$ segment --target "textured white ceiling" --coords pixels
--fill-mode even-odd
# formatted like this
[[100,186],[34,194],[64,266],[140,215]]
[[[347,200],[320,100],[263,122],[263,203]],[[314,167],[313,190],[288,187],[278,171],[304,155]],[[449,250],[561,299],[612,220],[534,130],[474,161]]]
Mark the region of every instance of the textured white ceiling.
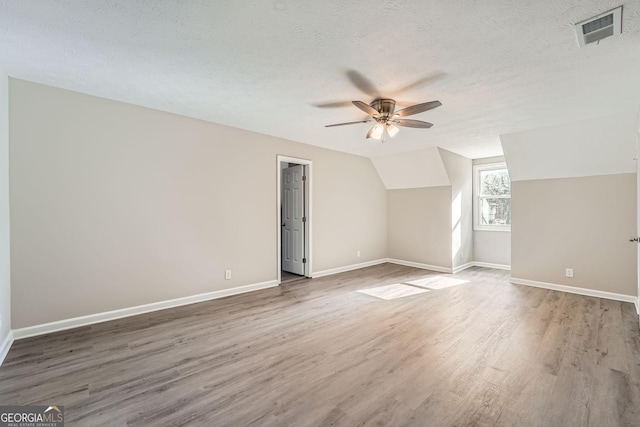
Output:
[[[380,156],[438,146],[472,158],[501,154],[499,135],[637,109],[640,102],[640,1],[628,1],[624,4],[622,36],[602,40],[600,44],[579,48],[572,24],[620,5],[618,1],[590,0],[489,1],[459,0],[454,2],[418,0],[354,1],[347,2],[306,0],[162,1],[104,0],[40,1],[0,0],[0,64],[11,76],[176,113],[316,145],[367,156]],[[413,117],[435,123],[429,130],[403,128],[397,137],[385,144],[365,139],[367,124],[325,129],[325,124],[363,119],[363,113],[345,102],[352,100],[371,101],[376,94],[366,86],[368,81],[381,96],[394,97],[404,105],[438,99],[444,106]]]

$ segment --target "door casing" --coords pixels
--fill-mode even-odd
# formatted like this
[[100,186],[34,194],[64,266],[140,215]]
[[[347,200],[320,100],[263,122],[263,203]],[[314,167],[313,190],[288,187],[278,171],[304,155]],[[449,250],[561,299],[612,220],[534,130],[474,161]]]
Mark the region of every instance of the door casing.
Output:
[[[281,240],[282,244],[281,265],[282,272],[289,272],[300,275],[304,275],[305,253],[305,232],[304,228],[305,222],[304,198],[305,188],[305,165],[286,163],[281,164],[281,175],[282,179],[281,186],[282,207],[281,212],[282,217]],[[282,167],[286,164],[288,167]]]
[[277,181],[276,185],[277,201],[276,206],[277,216],[277,277],[278,283],[281,283],[281,269],[282,247],[281,227],[282,221],[281,205],[282,171],[281,163],[291,163],[305,166],[305,174],[306,178],[305,185],[304,198],[306,221],[304,224],[305,242],[304,253],[307,261],[304,265],[304,277],[312,277],[312,263],[313,259],[312,254],[312,224],[313,220],[312,201],[312,162],[311,160],[281,155],[277,155],[276,169]]
[[[636,207],[637,227],[635,238],[640,237],[640,109],[638,112],[636,127],[636,177],[637,181],[636,196]],[[636,309],[640,321],[640,247],[637,251],[636,279],[637,281],[636,302]]]

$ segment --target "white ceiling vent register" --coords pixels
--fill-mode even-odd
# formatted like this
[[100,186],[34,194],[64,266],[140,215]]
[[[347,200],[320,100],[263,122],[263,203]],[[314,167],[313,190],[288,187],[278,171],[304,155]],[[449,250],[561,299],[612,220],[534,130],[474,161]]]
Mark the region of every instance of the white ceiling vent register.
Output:
[[575,25],[579,45],[582,47],[587,44],[597,42],[607,37],[621,34],[621,26],[622,6],[581,22]]

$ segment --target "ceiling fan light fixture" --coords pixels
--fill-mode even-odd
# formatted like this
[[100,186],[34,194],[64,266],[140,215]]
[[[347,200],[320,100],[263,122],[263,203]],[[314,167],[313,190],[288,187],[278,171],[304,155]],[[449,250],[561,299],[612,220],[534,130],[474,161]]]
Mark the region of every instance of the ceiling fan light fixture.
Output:
[[372,138],[379,140],[381,139],[385,128],[383,124],[379,123],[375,124],[377,125],[374,125],[370,132]]
[[400,129],[396,126],[392,124],[387,124],[386,127],[386,129],[390,137],[394,137],[399,131]]
[[355,106],[370,116],[368,119],[364,120],[327,125],[324,127],[333,127],[363,123],[376,122],[374,126],[370,128],[366,135],[367,139],[373,138],[379,140],[383,143],[389,138],[394,137],[400,131],[399,127],[426,128],[431,128],[433,124],[425,121],[403,118],[434,109],[442,105],[440,101],[432,101],[414,105],[395,112],[395,100],[386,98],[377,98],[369,104],[359,101],[351,101]]
[[369,139],[373,137],[373,133],[374,133],[375,126],[371,128],[366,135],[366,139]]

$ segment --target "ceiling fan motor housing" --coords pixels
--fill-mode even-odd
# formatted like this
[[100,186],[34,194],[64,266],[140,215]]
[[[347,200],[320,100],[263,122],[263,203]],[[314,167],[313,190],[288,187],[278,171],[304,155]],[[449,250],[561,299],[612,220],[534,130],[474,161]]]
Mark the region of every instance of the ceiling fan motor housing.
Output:
[[395,110],[395,106],[396,104],[395,100],[391,99],[387,99],[383,98],[384,99],[376,99],[369,105],[377,111],[383,116],[387,117],[393,114]]

